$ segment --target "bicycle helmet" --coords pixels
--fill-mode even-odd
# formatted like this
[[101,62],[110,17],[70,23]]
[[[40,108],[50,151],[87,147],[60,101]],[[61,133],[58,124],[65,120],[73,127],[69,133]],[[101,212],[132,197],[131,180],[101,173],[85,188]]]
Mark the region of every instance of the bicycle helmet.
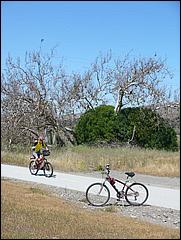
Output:
[[39,136],[38,140],[43,141],[45,139],[41,136]]

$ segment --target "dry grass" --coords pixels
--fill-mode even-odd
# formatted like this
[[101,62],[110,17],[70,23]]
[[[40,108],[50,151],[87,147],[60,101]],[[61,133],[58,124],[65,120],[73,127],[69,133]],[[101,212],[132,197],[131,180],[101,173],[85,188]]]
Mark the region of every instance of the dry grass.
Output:
[[80,239],[179,239],[179,230],[148,223],[125,217],[116,215],[114,212],[99,212],[83,209],[78,206],[61,199],[39,189],[33,188],[32,185],[28,185],[24,183],[20,183],[1,180],[1,239]]
[[51,156],[52,162],[56,168],[65,170],[66,171],[72,170],[76,171],[84,171],[92,169],[93,170],[98,170],[100,165],[105,165],[106,163],[110,163],[112,169],[117,170],[125,171],[126,170],[135,171],[140,173],[161,176],[179,176],[179,161],[180,157],[179,152],[172,152],[152,150],[147,150],[136,148],[93,148],[95,147],[90,148],[81,146],[74,148],[68,148],[70,149],[55,152],[55,150]]
[[[64,148],[57,150],[52,148],[51,154],[48,158],[53,165],[56,170],[69,171],[82,171],[99,170],[100,165],[110,164],[111,169],[123,171],[135,171],[139,173],[160,176],[168,176],[175,177],[180,175],[179,169],[180,159],[180,152],[173,152],[153,150],[148,150],[137,148],[130,148],[126,147],[118,148],[101,148],[81,146],[77,146],[75,147]],[[28,165],[30,153],[29,154],[2,152],[1,157],[1,162],[6,163],[21,165],[26,166]]]
[[19,152],[1,151],[1,163],[12,164],[22,166],[27,166],[28,162],[29,164],[30,154],[22,153],[18,151]]

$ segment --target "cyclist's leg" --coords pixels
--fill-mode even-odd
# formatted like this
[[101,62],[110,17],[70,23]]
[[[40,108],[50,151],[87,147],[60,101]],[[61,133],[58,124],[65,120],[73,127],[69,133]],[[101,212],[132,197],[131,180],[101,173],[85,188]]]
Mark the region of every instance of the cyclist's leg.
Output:
[[34,150],[32,153],[32,159],[36,159],[37,157],[37,155]]
[[36,152],[35,153],[36,162],[35,160],[36,164],[39,164],[40,162],[40,151],[38,151]]

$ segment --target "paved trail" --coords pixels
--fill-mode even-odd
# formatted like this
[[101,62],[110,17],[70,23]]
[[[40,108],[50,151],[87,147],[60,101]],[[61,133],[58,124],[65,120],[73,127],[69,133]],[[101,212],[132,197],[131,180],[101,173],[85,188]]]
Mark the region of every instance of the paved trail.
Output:
[[[43,171],[39,171],[38,175],[36,176],[31,175],[27,167],[22,167],[10,165],[1,164],[1,177],[13,178],[25,181],[35,182],[48,185],[74,190],[85,192],[88,186],[92,183],[102,181],[102,179],[100,178],[88,176],[83,176],[81,175],[64,173],[55,171],[53,177],[47,178],[41,174]],[[152,206],[164,207],[173,209],[180,210],[180,189],[176,189],[157,186],[145,183],[142,180],[142,183],[146,185],[149,191],[149,197],[146,203]],[[115,192],[110,187],[111,193],[111,197],[116,198]]]

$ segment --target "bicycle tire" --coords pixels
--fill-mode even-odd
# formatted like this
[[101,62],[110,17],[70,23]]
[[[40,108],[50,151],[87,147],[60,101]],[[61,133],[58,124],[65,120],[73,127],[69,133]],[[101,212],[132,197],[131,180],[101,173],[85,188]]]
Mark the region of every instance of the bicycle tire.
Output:
[[[87,188],[86,193],[86,198],[90,205],[91,204],[93,206],[103,206],[109,201],[110,197],[110,192],[108,188],[105,184],[99,183],[93,183]],[[98,202],[99,201],[101,202]]]
[[144,184],[140,183],[134,183],[132,184],[126,189],[125,194],[125,198],[127,202],[131,205],[138,206],[142,205],[147,201],[149,193],[148,194],[148,190],[147,188]]
[[[36,164],[35,161],[36,160],[32,160],[31,162],[30,160],[29,167],[30,172],[32,175],[36,175],[37,174],[39,169],[38,169]],[[35,167],[36,167],[36,168],[35,169]]]
[[53,167],[51,163],[49,162],[45,162],[43,169],[45,177],[46,176],[47,177],[51,177],[53,174]]

